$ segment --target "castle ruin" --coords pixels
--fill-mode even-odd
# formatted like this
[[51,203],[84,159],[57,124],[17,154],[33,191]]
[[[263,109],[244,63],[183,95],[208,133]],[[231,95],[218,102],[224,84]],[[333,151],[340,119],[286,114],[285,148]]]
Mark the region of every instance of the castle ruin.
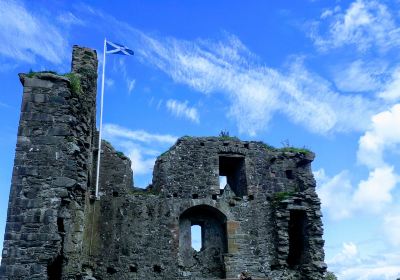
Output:
[[[239,272],[246,271],[255,279],[312,279],[322,279],[325,272],[320,202],[315,191],[316,184],[311,171],[312,152],[293,149],[275,149],[260,142],[244,141],[231,137],[182,137],[166,152],[158,157],[154,168],[152,185],[144,190],[133,187],[131,164],[129,159],[115,150],[108,142],[103,141],[101,154],[100,199],[93,198],[95,178],[98,134],[96,130],[97,56],[92,49],[73,46],[72,73],[64,76],[46,72],[19,74],[23,89],[21,112],[0,272],[0,279],[58,280],[63,279],[101,280],[112,279],[238,279]],[[197,251],[192,248],[191,226],[199,226],[201,234],[201,249]],[[227,184],[222,190],[219,184],[219,176],[226,176]]]

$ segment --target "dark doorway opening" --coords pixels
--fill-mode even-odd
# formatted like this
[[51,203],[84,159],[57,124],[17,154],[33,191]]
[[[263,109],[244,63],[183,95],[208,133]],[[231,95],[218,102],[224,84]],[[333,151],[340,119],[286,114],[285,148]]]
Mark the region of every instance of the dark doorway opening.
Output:
[[287,261],[288,265],[292,266],[304,264],[306,261],[306,255],[305,253],[308,246],[307,225],[307,219],[305,211],[301,210],[290,210],[290,217],[288,229],[289,233],[289,253]]
[[61,280],[62,274],[62,269],[63,259],[61,255],[56,255],[58,256],[51,261],[49,263],[47,266],[47,275],[49,280]]
[[219,155],[219,176],[226,176],[226,181],[229,186],[236,196],[242,197],[247,194],[247,183],[245,171],[245,158],[242,156],[230,155],[232,156],[224,155]]

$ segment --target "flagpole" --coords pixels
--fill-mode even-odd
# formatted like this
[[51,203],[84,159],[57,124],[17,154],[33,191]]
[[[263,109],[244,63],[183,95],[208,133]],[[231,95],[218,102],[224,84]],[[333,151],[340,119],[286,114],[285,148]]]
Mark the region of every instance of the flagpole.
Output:
[[100,123],[99,130],[98,147],[97,164],[96,179],[96,183],[95,196],[97,200],[99,197],[99,179],[100,167],[101,147],[102,127],[103,110],[104,92],[105,71],[106,59],[106,37],[104,40],[103,59],[102,80],[101,94],[100,115]]

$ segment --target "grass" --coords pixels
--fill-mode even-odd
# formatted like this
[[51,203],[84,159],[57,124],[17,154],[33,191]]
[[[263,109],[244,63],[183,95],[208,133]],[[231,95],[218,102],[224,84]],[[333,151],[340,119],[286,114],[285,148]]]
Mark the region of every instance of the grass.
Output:
[[265,149],[270,150],[275,150],[275,147],[272,146],[268,144],[264,143],[261,144],[263,145]]
[[299,153],[302,154],[306,155],[312,153],[311,151],[304,147],[303,148],[291,147],[283,147],[285,148],[281,148],[280,151],[285,152]]
[[62,75],[70,80],[71,88],[72,92],[76,94],[80,94],[82,92],[81,83],[80,79],[78,75],[74,73],[67,73]]
[[282,141],[282,143],[283,147],[279,150],[283,152],[299,153],[305,155],[312,153],[311,151],[304,146],[303,148],[298,148],[291,145],[290,146],[289,140],[285,139],[287,140]]
[[235,140],[240,141],[240,139],[238,137],[234,136],[230,136],[229,131],[225,130],[221,130],[221,131],[218,136],[220,138],[218,139],[225,140]]
[[125,158],[126,157],[123,152],[119,151],[118,152],[117,150],[116,155],[121,158]]
[[81,87],[81,83],[80,79],[78,75],[74,73],[70,73],[60,74],[55,71],[40,71],[36,72],[31,69],[30,70],[26,76],[30,78],[32,78],[41,73],[47,73],[62,76],[68,78],[70,81],[71,88],[72,92],[76,94],[80,94],[82,91]]
[[165,151],[159,155],[161,156],[159,157],[166,155],[167,154],[169,150]]
[[36,72],[31,69],[30,70],[27,75],[27,77],[32,78],[36,75],[42,73],[47,73],[56,75],[60,75],[57,72],[53,71],[40,71]]
[[296,193],[294,192],[277,192],[273,194],[273,201],[276,203],[278,203],[291,197]]

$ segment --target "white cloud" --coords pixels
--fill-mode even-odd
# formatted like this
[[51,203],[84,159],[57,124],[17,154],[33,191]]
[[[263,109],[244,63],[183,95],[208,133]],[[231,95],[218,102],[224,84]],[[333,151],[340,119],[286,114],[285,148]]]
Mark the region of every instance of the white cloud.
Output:
[[167,134],[152,134],[147,132],[143,130],[131,130],[120,126],[115,124],[104,124],[103,129],[104,137],[107,138],[118,137],[146,143],[149,142],[153,142],[167,144],[171,144],[176,143],[177,137]]
[[384,154],[396,149],[400,143],[400,131],[398,127],[400,123],[400,104],[397,104],[388,110],[374,115],[371,119],[371,123],[368,130],[360,137],[358,150],[357,154],[358,160],[361,164],[367,166],[369,170],[369,174],[367,180],[361,180],[355,189],[352,185],[347,171],[343,171],[331,178],[326,175],[323,169],[319,170],[314,173],[318,183],[317,191],[322,201],[322,208],[326,210],[331,218],[336,219],[348,218],[355,212],[360,212],[378,214],[391,205],[393,198],[393,193],[400,180],[400,176],[396,174],[394,167],[385,161]]
[[156,158],[155,157],[147,158],[145,159],[143,155],[141,150],[137,148],[132,148],[134,149],[130,149],[127,155],[131,159],[132,163],[132,169],[135,175],[150,174],[151,174],[153,169]]
[[383,226],[384,232],[390,244],[397,247],[400,247],[400,212],[396,212],[398,213],[390,213],[385,215],[384,217],[384,221]]
[[358,0],[353,2],[345,12],[339,12],[329,17],[321,17],[330,19],[329,29],[325,38],[317,33],[315,29],[311,36],[318,47],[324,50],[332,48],[336,48],[348,45],[355,45],[360,51],[364,51],[374,46],[383,51],[393,46],[398,46],[400,42],[400,31],[388,7],[382,3],[372,0]]
[[322,209],[325,210],[332,219],[337,220],[350,217],[352,210],[350,206],[351,204],[352,186],[350,180],[349,175],[347,171],[343,171],[338,174],[332,178],[327,177],[323,168],[314,173],[317,181],[317,193],[321,200],[322,204]]
[[400,96],[400,68],[396,68],[391,75],[391,79],[386,84],[385,88],[377,95],[380,97],[386,100],[391,101],[395,101],[399,100]]
[[372,117],[372,122],[371,126],[359,140],[359,148],[357,154],[359,162],[372,168],[381,166],[385,164],[383,156],[385,150],[392,149],[400,143],[400,131],[399,127],[400,121],[400,104],[396,104],[389,110],[377,114]]
[[367,180],[362,180],[359,184],[357,189],[354,194],[353,198],[354,208],[362,209],[367,212],[377,213],[381,211],[384,207],[392,202],[392,195],[391,193],[394,188],[399,180],[398,176],[394,172],[393,167],[382,166],[384,167],[379,167],[371,171]]
[[359,264],[353,265],[350,261],[350,265],[345,263],[341,266],[337,272],[338,279],[355,280],[391,280],[395,279],[400,276],[400,266],[398,265],[400,262],[400,254],[396,253],[386,254],[382,254],[378,256],[371,256],[368,258],[361,258]]
[[333,271],[338,278],[338,279],[355,280],[390,280],[395,279],[400,276],[400,268],[398,264],[400,263],[400,253],[390,253],[388,252],[375,255],[371,255],[362,251],[354,242],[343,242],[341,251],[332,258],[327,260],[329,270]]
[[28,11],[20,2],[14,1],[0,1],[0,43],[0,54],[20,61],[31,62],[35,62],[35,56],[39,56],[53,63],[60,64],[66,56],[68,44],[65,37],[59,29],[47,21],[45,17],[37,16]]
[[342,264],[347,262],[351,262],[354,263],[354,262],[358,256],[358,249],[356,245],[352,242],[345,242],[341,245],[343,246],[341,251],[330,260],[327,261],[328,264],[333,265],[338,264]]
[[182,102],[181,102],[177,100],[176,100],[171,99],[167,100],[166,105],[167,109],[172,112],[175,116],[179,117],[183,117],[192,121],[192,122],[199,123],[199,115],[197,109],[193,107],[188,106],[188,101]]
[[381,83],[380,77],[384,72],[384,66],[379,63],[367,63],[361,60],[357,60],[347,65],[338,67],[335,69],[334,78],[335,84],[338,89],[342,91],[352,92],[373,91],[380,89]]
[[400,178],[394,172],[393,167],[384,166],[370,171],[369,176],[367,180],[361,180],[355,188],[351,182],[349,172],[345,170],[330,178],[325,175],[325,171],[321,169],[314,173],[317,181],[317,192],[321,200],[323,211],[327,213],[331,219],[338,220],[352,217],[355,212],[360,213],[368,213],[377,214],[382,212],[382,210],[392,202],[392,193]]

